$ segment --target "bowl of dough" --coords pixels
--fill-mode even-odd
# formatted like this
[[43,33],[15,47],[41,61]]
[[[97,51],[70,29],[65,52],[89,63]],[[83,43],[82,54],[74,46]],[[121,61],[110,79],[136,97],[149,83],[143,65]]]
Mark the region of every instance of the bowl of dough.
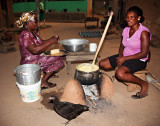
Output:
[[80,39],[74,38],[72,39],[65,39],[61,41],[60,40],[60,44],[62,44],[62,45],[66,51],[73,52],[77,52],[81,51],[85,49],[86,44],[88,44],[88,40],[84,39]]
[[53,49],[44,53],[46,57],[47,56],[63,56],[67,55],[67,52],[64,50],[57,49]]

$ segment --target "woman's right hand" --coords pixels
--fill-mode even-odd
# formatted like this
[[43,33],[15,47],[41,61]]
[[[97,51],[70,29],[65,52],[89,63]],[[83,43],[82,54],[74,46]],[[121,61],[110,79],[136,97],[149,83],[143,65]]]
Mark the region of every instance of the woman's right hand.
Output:
[[123,57],[118,57],[116,63],[117,61],[117,66],[119,67],[120,66],[125,62],[125,58]]
[[59,36],[53,36],[52,39],[52,43],[54,44],[58,44]]

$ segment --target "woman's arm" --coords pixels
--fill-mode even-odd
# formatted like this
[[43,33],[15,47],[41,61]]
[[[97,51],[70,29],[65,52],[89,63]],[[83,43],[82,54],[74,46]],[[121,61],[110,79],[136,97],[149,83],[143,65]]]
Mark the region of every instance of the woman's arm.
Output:
[[117,57],[117,62],[116,60],[117,64],[118,68],[124,61],[123,60],[123,55],[124,47],[122,42],[123,38],[124,37],[122,37],[119,49],[119,57]]
[[147,55],[149,51],[150,39],[150,33],[146,31],[143,31],[141,34],[141,51],[138,53],[134,55],[128,56],[125,57],[125,60],[132,59],[138,59],[145,58]]
[[124,47],[122,43],[123,37],[122,37],[119,49],[119,57],[123,57],[123,53]]
[[46,51],[46,49],[52,45],[53,44],[57,44],[58,40],[55,36],[51,37],[50,39],[46,40],[45,41],[42,45],[38,46],[37,46],[34,44],[32,44],[28,45],[27,50],[34,55],[40,54]]
[[150,33],[146,31],[143,31],[141,34],[141,51],[138,53],[130,56],[120,57],[117,58],[117,63],[119,67],[123,62],[125,62],[126,60],[133,59],[138,59],[145,58],[147,55],[149,51],[150,37]]
[[59,36],[54,36],[46,40],[43,40],[44,43],[46,43],[52,39],[54,37],[56,37],[57,41],[56,43],[52,43],[54,44],[58,44],[57,43],[59,39]]

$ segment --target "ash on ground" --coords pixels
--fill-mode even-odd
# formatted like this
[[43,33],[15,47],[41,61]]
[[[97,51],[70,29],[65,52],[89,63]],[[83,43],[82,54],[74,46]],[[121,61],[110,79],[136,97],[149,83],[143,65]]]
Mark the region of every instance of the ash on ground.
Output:
[[92,113],[96,113],[94,114],[99,113],[103,113],[109,110],[111,110],[117,106],[113,105],[111,101],[107,101],[104,99],[98,99],[100,100],[96,100],[92,101],[92,103],[89,101],[87,101],[87,106],[89,107],[89,111]]

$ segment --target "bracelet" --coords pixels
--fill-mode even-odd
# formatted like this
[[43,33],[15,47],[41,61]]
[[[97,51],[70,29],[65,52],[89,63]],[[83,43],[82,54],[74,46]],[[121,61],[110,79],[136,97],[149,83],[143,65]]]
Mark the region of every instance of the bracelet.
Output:
[[58,38],[54,36],[50,37],[53,39],[56,38],[56,39]]
[[57,43],[58,41],[59,36],[55,35],[57,36],[53,36],[57,39]]
[[55,35],[56,39],[58,39],[60,37],[57,35]]

